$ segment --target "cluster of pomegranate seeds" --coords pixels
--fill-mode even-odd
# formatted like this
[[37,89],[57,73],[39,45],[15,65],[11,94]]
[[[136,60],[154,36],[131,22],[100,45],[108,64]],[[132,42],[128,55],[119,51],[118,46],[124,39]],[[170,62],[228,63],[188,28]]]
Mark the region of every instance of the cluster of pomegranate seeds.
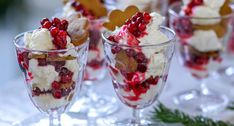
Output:
[[178,35],[179,37],[184,38],[188,38],[192,36],[194,31],[193,30],[192,25],[193,27],[192,21],[191,23],[191,19],[187,18],[178,18],[174,20],[172,24],[174,29],[175,29],[175,31]]
[[60,72],[59,75],[61,79],[60,80],[61,83],[70,83],[72,80],[73,72],[69,71],[67,68],[63,67]]
[[21,52],[17,51],[18,56],[17,54],[18,62],[20,65],[22,67],[27,70],[28,70],[29,60],[28,56],[29,52]]
[[151,84],[152,85],[157,85],[158,82],[160,78],[159,76],[154,77],[152,75],[151,77],[147,79],[143,82],[139,83],[138,82],[133,84],[124,85],[124,86],[116,84],[115,84],[116,86],[114,87],[118,88],[119,85],[119,88],[123,88],[125,91],[130,92],[132,90],[135,95],[136,96],[125,96],[125,98],[129,99],[127,100],[135,101],[139,100],[142,93],[143,94],[146,93],[149,89]]
[[190,16],[192,13],[192,9],[197,6],[199,6],[203,4],[203,0],[191,0],[191,1],[187,6],[184,11],[186,15]]
[[76,11],[81,12],[83,16],[88,17],[94,17],[94,14],[90,11],[88,10],[82,5],[78,2],[74,1],[71,5]]
[[130,19],[128,19],[125,23],[126,26],[127,24],[128,31],[134,35],[135,37],[139,37],[145,34],[146,26],[150,21],[151,19],[151,17],[149,13],[145,12],[143,13],[139,12],[137,13]]
[[51,21],[47,18],[45,18],[41,20],[42,29],[43,28],[45,28],[49,30],[51,34],[51,35],[54,39],[53,38],[53,43],[56,47],[58,49],[66,49],[67,42],[67,38],[68,34],[67,35],[68,21],[66,20],[61,20],[57,18],[55,18]]

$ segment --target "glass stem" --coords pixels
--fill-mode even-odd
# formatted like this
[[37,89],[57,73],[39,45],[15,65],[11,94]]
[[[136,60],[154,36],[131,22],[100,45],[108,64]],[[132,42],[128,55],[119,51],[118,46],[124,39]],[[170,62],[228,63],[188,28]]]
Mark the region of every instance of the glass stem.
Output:
[[50,113],[49,118],[50,126],[61,126],[61,114],[59,114],[59,113],[55,111],[55,112]]
[[140,124],[140,110],[136,109],[133,109],[133,119],[134,123],[139,124]]

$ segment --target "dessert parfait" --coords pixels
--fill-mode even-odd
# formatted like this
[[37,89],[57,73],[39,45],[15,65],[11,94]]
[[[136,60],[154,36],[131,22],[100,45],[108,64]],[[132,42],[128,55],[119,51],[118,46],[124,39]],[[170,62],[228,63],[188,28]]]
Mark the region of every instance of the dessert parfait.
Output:
[[216,71],[219,67],[222,61],[221,53],[224,48],[224,42],[230,29],[229,28],[228,24],[232,10],[229,5],[229,0],[183,0],[183,4],[182,8],[176,8],[181,11],[177,15],[171,11],[171,25],[174,29],[178,36],[180,40],[180,53],[182,57],[182,60],[185,66],[189,69],[193,76],[199,79],[208,77],[210,73]]
[[[164,20],[164,17],[154,12],[154,13],[141,12],[134,6],[129,6],[124,12],[117,10],[112,12],[109,17],[109,22],[103,24],[108,29],[114,32],[107,32],[103,34],[104,40],[104,46],[107,57],[108,66],[111,74],[115,90],[117,94],[121,101],[130,107],[137,109],[141,109],[146,107],[152,104],[155,100],[162,89],[164,85],[167,78],[168,69],[172,55],[173,49],[173,32],[169,30],[169,34],[166,34],[167,28],[161,27],[160,26]],[[119,20],[110,17],[124,17],[117,19]],[[169,50],[172,52],[167,52]]]
[[[15,41],[18,59],[19,64],[23,72],[24,72],[27,85],[30,96],[33,102],[39,110],[49,113],[52,111],[59,110],[62,112],[66,109],[75,94],[75,89],[79,89],[79,85],[76,84],[81,82],[82,74],[85,63],[85,48],[87,48],[87,40],[83,39],[71,39],[75,28],[70,26],[73,23],[66,20],[57,18],[50,20],[48,18],[44,18],[41,22],[41,27],[37,29],[30,32],[27,32],[19,36],[18,40]],[[79,60],[84,60],[82,62]]]
[[[87,20],[88,20],[88,23],[86,24],[88,33],[89,33],[90,41],[89,49],[88,60],[85,72],[84,79],[88,81],[93,81],[103,79],[105,76],[105,68],[104,55],[103,48],[101,40],[101,36],[102,24],[104,20],[104,18],[107,14],[107,10],[104,6],[102,2],[99,0],[73,0],[69,1],[65,1],[65,4],[63,10],[63,17],[68,18],[72,15],[78,15]],[[89,3],[92,2],[92,4]]]

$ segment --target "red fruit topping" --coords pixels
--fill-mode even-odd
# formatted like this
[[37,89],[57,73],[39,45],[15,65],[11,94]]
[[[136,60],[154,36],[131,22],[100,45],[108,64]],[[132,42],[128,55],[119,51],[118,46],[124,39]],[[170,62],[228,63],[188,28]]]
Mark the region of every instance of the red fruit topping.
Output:
[[61,21],[59,18],[54,18],[52,21],[53,25],[54,26],[58,27],[58,24],[60,27]]
[[42,26],[46,21],[49,21],[49,19],[47,18],[43,18],[40,23],[41,23]]
[[66,31],[60,30],[57,35],[54,39],[53,44],[54,42],[54,44],[57,48],[58,49],[66,49],[67,41],[67,35]]
[[126,73],[126,75],[125,76],[128,81],[131,81],[133,79],[134,73]]
[[112,54],[115,54],[121,51],[121,48],[119,46],[115,45],[116,46],[112,46],[111,50]]
[[172,27],[176,30],[175,31],[178,35],[179,36],[182,38],[188,38],[193,35],[193,30],[192,25],[193,25],[191,21],[189,20],[191,19],[185,18],[177,18],[179,19],[175,19],[172,25],[174,26]]
[[20,66],[27,70],[28,70],[28,66],[29,62],[28,55],[30,53],[26,52],[17,52],[18,54],[17,59],[18,57],[18,61],[20,65]]
[[75,10],[82,13],[82,15],[88,17],[86,16],[94,17],[93,13],[85,8],[83,5],[78,2],[74,1],[71,5]]
[[61,89],[60,88],[60,84],[56,81],[54,81],[51,86],[52,86],[52,89],[57,90]]
[[56,37],[57,33],[58,35],[59,29],[56,27],[52,27],[50,30],[51,35],[54,37]]
[[42,24],[42,28],[46,28],[49,29],[52,25],[53,24],[49,21],[45,21],[43,25]]
[[193,0],[188,4],[187,9],[186,7],[184,11],[186,15],[190,16],[192,13],[192,9],[197,6],[199,6],[203,4],[203,0]]
[[62,97],[62,92],[58,90],[58,91],[53,92],[53,97],[57,99],[63,98]]
[[139,12],[135,14],[132,18],[132,19],[127,20],[125,23],[125,24],[127,27],[129,32],[133,34],[136,37],[140,37],[146,34],[145,32],[146,28],[146,25],[150,22],[151,18],[150,14],[145,12],[143,13]]
[[147,69],[147,68],[146,64],[138,64],[137,70],[142,73],[145,73]]
[[63,20],[61,21],[62,29],[60,30],[67,30],[68,26],[68,21],[67,20]]
[[144,21],[149,22],[151,19],[151,17],[149,13],[145,12],[143,14]]
[[151,77],[145,81],[150,84],[155,85],[157,84],[160,78],[161,77],[157,76],[154,78],[153,76],[149,76]]

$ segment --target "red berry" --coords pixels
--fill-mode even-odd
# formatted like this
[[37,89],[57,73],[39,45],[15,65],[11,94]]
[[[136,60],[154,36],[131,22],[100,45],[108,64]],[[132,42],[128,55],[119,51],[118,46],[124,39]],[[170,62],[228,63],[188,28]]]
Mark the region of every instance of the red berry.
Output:
[[143,14],[144,21],[150,21],[151,17],[149,13],[145,12]]
[[40,23],[41,23],[42,26],[46,21],[49,21],[49,19],[47,18],[43,18]]
[[145,73],[147,69],[146,65],[144,64],[138,64],[137,70],[142,73]]
[[58,34],[59,30],[57,27],[52,27],[50,30],[51,35],[54,37]]
[[140,52],[135,56],[135,60],[136,59],[138,63],[146,63],[147,60],[145,56],[142,52]]
[[50,21],[45,21],[43,25],[41,26],[44,28],[45,28],[49,29],[52,25]]
[[58,91],[53,92],[53,97],[57,99],[63,98],[62,97],[62,92],[58,90]]
[[61,24],[63,28],[63,30],[67,30],[68,26],[68,21],[67,20],[63,20],[62,19]]
[[146,25],[141,23],[141,25],[140,23],[138,27],[140,31],[144,31],[146,29]]
[[143,17],[143,13],[139,12],[137,12],[136,15],[138,17]]
[[32,96],[39,96],[41,94],[41,90],[37,87],[33,88],[32,92]]
[[117,42],[114,37],[115,36],[109,36],[107,39],[113,42]]
[[46,58],[38,58],[38,66],[46,66],[47,64]]
[[61,22],[59,18],[55,18],[52,20],[53,26],[55,26],[57,27],[61,25]]
[[124,23],[127,25],[131,23],[131,20],[129,19]]
[[51,86],[52,86],[52,89],[57,90],[61,89],[60,88],[60,84],[56,81],[54,81]]
[[115,54],[121,51],[121,48],[118,46],[113,46],[111,49],[112,54]]

